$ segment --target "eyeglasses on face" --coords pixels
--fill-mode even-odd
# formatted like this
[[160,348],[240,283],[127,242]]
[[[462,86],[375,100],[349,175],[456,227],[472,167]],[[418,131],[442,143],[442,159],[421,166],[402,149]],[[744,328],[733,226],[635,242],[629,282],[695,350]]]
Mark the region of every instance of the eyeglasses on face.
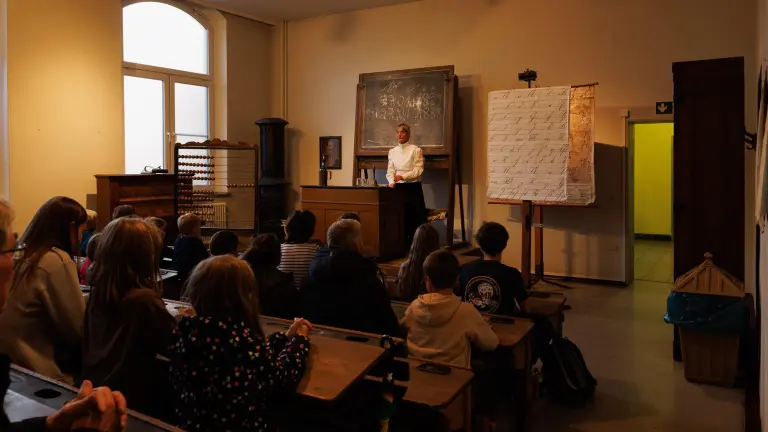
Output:
[[16,259],[20,258],[23,251],[24,251],[26,247],[27,246],[22,244],[10,249],[4,250],[0,250],[0,255],[9,254],[13,254],[13,258]]

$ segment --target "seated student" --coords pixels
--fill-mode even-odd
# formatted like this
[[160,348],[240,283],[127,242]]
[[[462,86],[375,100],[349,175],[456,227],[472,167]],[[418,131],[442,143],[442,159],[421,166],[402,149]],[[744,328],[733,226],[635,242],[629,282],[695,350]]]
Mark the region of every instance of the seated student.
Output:
[[[0,431],[55,431],[82,430],[86,427],[100,425],[105,426],[105,430],[121,430],[125,428],[127,420],[126,401],[120,392],[113,392],[107,387],[94,389],[92,383],[86,380],[82,384],[77,397],[60,409],[46,417],[31,418],[18,422],[10,423],[4,406],[0,408]],[[0,312],[4,309],[14,276],[14,253],[18,251],[12,228],[14,213],[11,203],[0,197]],[[0,398],[4,398],[11,382],[10,372],[11,360],[4,354],[0,354]],[[73,428],[77,424],[77,429]]]
[[302,308],[304,315],[314,323],[371,333],[397,336],[401,333],[396,316],[391,308],[389,296],[383,283],[379,277],[376,264],[362,255],[362,236],[360,224],[355,220],[345,219],[334,223],[328,228],[327,238],[330,251],[328,255],[318,255],[313,261],[306,282],[301,288]]
[[120,205],[115,207],[112,214],[112,220],[124,217],[130,217],[136,215],[134,207],[130,205]]
[[177,224],[180,234],[174,243],[174,265],[179,274],[179,278],[182,284],[185,281],[190,273],[199,262],[209,257],[208,251],[201,238],[201,220],[199,216],[193,213],[186,213],[178,218]]
[[423,270],[423,263],[427,256],[440,248],[440,240],[438,231],[429,223],[425,223],[417,228],[409,251],[408,258],[400,267],[398,274],[398,285],[399,296],[402,301],[411,302],[420,295],[427,293],[426,288]]
[[293,274],[293,280],[296,288],[300,289],[302,283],[309,272],[309,268],[316,253],[319,245],[311,240],[312,235],[314,232],[316,220],[315,216],[312,212],[297,210],[289,217],[285,227],[286,241],[281,246],[281,262],[279,268],[283,272]]
[[222,230],[224,231],[219,231],[213,234],[210,241],[209,248],[212,256],[217,256],[229,254],[235,256],[237,256],[239,241],[237,234],[228,230]]
[[507,230],[501,224],[493,222],[485,222],[477,232],[476,238],[484,256],[483,260],[474,261],[462,267],[461,276],[461,285],[458,293],[467,302],[473,305],[482,313],[523,316],[533,321],[532,339],[533,343],[532,358],[534,362],[546,352],[550,341],[556,334],[552,325],[545,316],[525,313],[525,302],[529,296],[524,286],[521,273],[516,269],[505,265],[501,263],[502,254],[507,245],[509,237]]
[[503,315],[512,315],[520,311],[524,302],[528,296],[524,287],[521,273],[516,269],[501,263],[501,257],[509,239],[509,234],[502,224],[494,222],[486,222],[481,226],[476,235],[476,240],[483,253],[483,259],[467,264],[462,267],[460,279],[460,289],[456,293],[465,301],[472,304],[482,313],[489,313]]
[[470,366],[472,344],[483,351],[495,350],[499,342],[498,337],[476,309],[453,294],[453,290],[459,275],[459,265],[458,260],[451,251],[437,251],[429,255],[423,264],[428,293],[420,296],[412,302],[400,323],[407,331],[407,340],[409,353],[414,356],[464,367]]
[[80,289],[77,266],[72,257],[79,247],[81,234],[85,227],[87,216],[85,209],[73,199],[64,197],[54,197],[47,201],[37,212],[21,237],[20,242],[24,249],[16,263],[16,271],[5,311],[0,316],[0,351],[9,356],[14,363],[45,376],[71,384],[75,381],[73,377],[79,373],[79,359],[85,303]]
[[95,263],[91,294],[88,301],[83,328],[83,376],[98,385],[105,385],[122,392],[131,403],[131,408],[148,415],[161,416],[165,407],[158,396],[163,394],[162,381],[152,372],[156,365],[156,354],[164,352],[175,322],[157,292],[156,276],[159,270],[156,257],[160,252],[161,238],[156,229],[140,218],[120,218],[111,222],[104,230],[100,239],[99,256]]
[[94,211],[86,209],[87,217],[87,222],[85,231],[83,233],[82,237],[78,251],[78,256],[82,257],[87,255],[87,246],[90,239],[94,234],[96,230],[98,222],[98,214]]
[[96,252],[101,234],[100,232],[93,235],[88,243],[86,250],[86,257],[79,270],[79,280],[81,285],[89,285],[90,277],[93,272],[93,265],[95,262],[96,256]]
[[250,247],[243,255],[242,260],[246,261],[252,269],[257,283],[259,300],[262,314],[268,316],[289,319],[296,317],[299,311],[299,294],[293,283],[291,275],[283,272],[277,268],[280,262],[281,256],[280,242],[273,233],[259,235],[254,239]]
[[259,307],[254,276],[247,263],[228,254],[210,258],[199,265],[189,277],[188,292],[194,316],[183,316],[173,332],[170,344],[171,380],[177,399],[178,426],[186,430],[214,431],[277,430],[266,406],[272,395],[295,387],[305,373],[310,347],[311,323],[298,318],[285,333],[275,333],[266,338],[260,324]]

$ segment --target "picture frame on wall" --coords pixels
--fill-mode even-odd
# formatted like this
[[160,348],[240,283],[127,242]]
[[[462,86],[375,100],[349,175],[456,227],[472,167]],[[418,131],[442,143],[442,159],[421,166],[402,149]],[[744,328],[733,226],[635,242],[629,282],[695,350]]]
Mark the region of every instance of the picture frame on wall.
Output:
[[319,160],[321,164],[324,155],[326,158],[326,169],[341,169],[342,165],[342,136],[325,136],[319,138],[319,150],[320,156]]

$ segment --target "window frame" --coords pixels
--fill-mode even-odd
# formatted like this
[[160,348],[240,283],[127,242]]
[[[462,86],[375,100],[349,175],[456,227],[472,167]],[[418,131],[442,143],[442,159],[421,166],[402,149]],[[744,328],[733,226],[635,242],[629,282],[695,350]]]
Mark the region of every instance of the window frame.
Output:
[[[171,0],[123,0],[122,9],[135,4],[149,2],[166,4],[188,14],[208,31],[208,73],[204,74],[131,62],[122,61],[123,75],[142,78],[162,80],[164,82],[165,96],[164,122],[165,130],[164,166],[170,173],[174,173],[174,147],[177,135],[175,127],[175,83],[180,83],[207,87],[208,91],[208,139],[212,139],[214,127],[214,56],[213,52],[215,36],[213,26],[207,18],[194,7]],[[125,146],[125,135],[123,139]]]

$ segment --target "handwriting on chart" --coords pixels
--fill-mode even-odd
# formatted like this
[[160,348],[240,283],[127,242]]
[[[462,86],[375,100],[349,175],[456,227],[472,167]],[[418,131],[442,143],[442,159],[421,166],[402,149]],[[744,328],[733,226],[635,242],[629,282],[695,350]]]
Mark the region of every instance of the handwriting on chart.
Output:
[[569,136],[569,109],[570,87],[550,87],[546,88],[490,92],[488,108],[488,198],[500,199],[550,201],[565,201],[567,197],[566,178],[568,174]]

